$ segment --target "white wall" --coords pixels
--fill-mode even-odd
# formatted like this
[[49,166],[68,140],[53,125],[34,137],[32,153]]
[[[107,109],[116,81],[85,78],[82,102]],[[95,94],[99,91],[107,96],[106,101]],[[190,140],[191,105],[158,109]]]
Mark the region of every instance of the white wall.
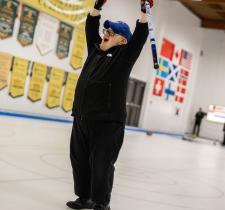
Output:
[[[225,106],[225,35],[224,31],[204,29],[203,32],[203,41],[202,45],[203,55],[200,59],[198,69],[198,73],[196,83],[196,87],[194,93],[194,98],[193,103],[191,107],[191,113],[187,130],[189,131],[193,130],[192,125],[194,122],[194,116],[196,111],[201,107],[207,112],[209,105],[213,104]],[[215,123],[210,122],[205,118],[202,125],[201,135],[206,137],[218,139],[222,139],[223,132],[222,131],[223,125]]]

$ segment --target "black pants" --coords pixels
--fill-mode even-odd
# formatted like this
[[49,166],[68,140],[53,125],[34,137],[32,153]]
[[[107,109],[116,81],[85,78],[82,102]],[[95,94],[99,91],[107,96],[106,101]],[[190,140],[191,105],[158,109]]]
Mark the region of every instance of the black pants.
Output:
[[[199,136],[201,123],[195,122],[194,128],[193,131],[194,136],[196,134],[198,136]],[[197,132],[196,133],[196,131],[197,131]]]
[[78,197],[85,198],[91,198],[95,203],[105,205],[109,204],[110,201],[115,169],[114,165],[117,159],[123,142],[124,134],[124,123],[107,121],[100,121],[82,120],[78,118],[75,118],[71,137],[70,152],[70,156],[73,170],[74,184],[75,193]]

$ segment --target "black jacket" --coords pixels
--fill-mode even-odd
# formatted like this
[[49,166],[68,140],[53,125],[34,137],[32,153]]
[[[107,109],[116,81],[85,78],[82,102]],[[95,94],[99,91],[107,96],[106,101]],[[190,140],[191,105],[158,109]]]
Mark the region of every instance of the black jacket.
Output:
[[136,61],[139,56],[148,36],[148,27],[147,23],[139,23],[137,20],[136,28],[132,37],[128,44],[114,47],[105,52],[98,47],[102,40],[99,34],[100,16],[95,17],[88,15],[86,22],[86,35],[88,51],[88,56],[83,68],[76,87],[73,109],[73,116],[77,115],[84,118],[92,120],[108,120],[125,121],[126,117],[126,102],[127,86],[130,73]]
[[207,114],[205,112],[199,111],[198,111],[195,116],[196,120],[196,121],[197,124],[201,124],[202,120]]

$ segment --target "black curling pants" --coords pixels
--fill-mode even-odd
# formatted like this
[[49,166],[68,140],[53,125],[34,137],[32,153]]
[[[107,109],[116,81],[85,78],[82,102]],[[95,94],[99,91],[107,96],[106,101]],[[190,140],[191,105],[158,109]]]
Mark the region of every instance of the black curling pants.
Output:
[[71,162],[73,170],[74,186],[75,193],[77,196],[85,199],[90,198],[97,204],[108,205],[110,201],[112,188],[113,184],[114,174],[114,165],[117,159],[123,142],[124,134],[124,130],[125,126],[124,123],[111,121],[102,121],[86,120],[75,117],[71,137],[70,150],[70,154]]
[[[198,137],[200,132],[201,123],[197,122],[196,121],[194,127],[193,132],[194,136],[196,134]],[[196,131],[197,131],[197,132],[196,133]]]

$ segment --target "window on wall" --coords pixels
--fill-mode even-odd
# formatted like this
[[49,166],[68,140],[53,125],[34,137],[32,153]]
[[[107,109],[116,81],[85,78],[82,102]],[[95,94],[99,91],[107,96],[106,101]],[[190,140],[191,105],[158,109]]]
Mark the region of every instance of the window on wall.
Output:
[[130,126],[134,126],[134,127],[138,126],[139,122],[143,99],[146,83],[142,81],[140,81],[136,79],[130,78],[129,81],[128,85],[127,98],[126,107],[127,111],[127,115],[126,124]]

